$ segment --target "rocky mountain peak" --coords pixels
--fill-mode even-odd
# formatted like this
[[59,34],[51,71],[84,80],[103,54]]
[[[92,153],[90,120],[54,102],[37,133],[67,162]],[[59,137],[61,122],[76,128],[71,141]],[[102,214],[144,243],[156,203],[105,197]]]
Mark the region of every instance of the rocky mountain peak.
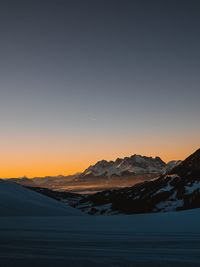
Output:
[[82,176],[89,175],[98,176],[102,176],[102,175],[110,177],[110,176],[115,175],[132,174],[132,175],[149,174],[156,173],[161,174],[166,172],[166,169],[169,170],[170,166],[175,166],[171,163],[169,166],[159,157],[149,157],[136,154],[132,155],[133,156],[122,158],[118,158],[114,161],[105,161],[107,160],[98,161],[96,164],[92,165],[83,172]]

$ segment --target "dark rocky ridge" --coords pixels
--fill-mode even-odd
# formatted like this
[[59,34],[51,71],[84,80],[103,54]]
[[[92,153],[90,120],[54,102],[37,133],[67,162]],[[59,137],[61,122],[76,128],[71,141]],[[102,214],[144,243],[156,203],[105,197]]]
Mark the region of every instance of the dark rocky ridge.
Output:
[[200,207],[200,149],[199,149],[171,171],[170,174],[162,175],[157,179],[139,184],[132,187],[115,190],[109,190],[91,195],[76,203],[76,207],[90,214],[108,214],[123,213],[128,214],[167,211],[173,211],[194,208]]

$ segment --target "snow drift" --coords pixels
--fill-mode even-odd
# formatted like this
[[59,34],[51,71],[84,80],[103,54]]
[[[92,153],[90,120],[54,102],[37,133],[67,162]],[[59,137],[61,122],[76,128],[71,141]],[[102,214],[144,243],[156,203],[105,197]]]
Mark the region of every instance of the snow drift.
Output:
[[24,188],[17,184],[11,183],[1,180],[0,181],[0,216],[58,216],[77,215],[81,215],[81,212],[53,199],[28,189]]

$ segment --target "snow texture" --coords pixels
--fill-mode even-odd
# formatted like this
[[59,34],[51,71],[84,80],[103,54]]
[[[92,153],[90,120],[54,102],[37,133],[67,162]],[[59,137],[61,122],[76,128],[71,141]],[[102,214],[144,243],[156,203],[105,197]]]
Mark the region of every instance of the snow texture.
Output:
[[196,182],[192,184],[192,183],[186,186],[185,185],[185,189],[187,193],[188,194],[192,194],[194,191],[199,190],[200,190],[200,181],[196,181]]
[[33,216],[37,215],[40,216],[58,216],[77,215],[81,215],[81,212],[62,203],[53,199],[28,189],[24,188],[20,185],[0,180],[0,216]]
[[67,266],[80,267],[115,267],[147,267],[167,267],[188,266],[195,267],[200,266],[200,233],[199,229],[200,217],[200,209],[195,209],[188,211],[171,213],[113,216],[94,216],[26,217],[2,217],[0,223],[0,258],[1,266],[12,267],[16,266],[25,267],[41,267]]

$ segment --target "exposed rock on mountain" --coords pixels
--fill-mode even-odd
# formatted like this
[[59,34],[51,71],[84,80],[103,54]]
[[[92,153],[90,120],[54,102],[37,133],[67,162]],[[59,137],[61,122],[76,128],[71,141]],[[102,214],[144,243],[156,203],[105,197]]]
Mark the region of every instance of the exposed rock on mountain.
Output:
[[133,175],[146,174],[150,174],[161,173],[165,172],[166,168],[166,163],[162,161],[159,157],[155,157],[155,158],[138,155],[134,155],[130,157],[126,157],[122,159],[119,158],[114,161],[109,161],[103,160],[98,162],[94,165],[91,166],[82,173],[82,176],[87,176],[91,175],[96,176],[105,176],[110,177],[115,175],[122,176],[125,174],[127,175],[128,173]]
[[200,150],[197,151],[175,167],[167,174],[163,174],[157,179],[139,184],[132,187],[115,190],[109,190],[91,195],[77,202],[75,206],[88,213],[93,214],[110,214],[123,213],[127,214],[136,213],[159,212],[164,211],[173,211],[194,208],[200,207]]
[[172,161],[167,164],[158,157],[153,158],[139,155],[134,155],[130,157],[126,157],[122,159],[119,158],[114,161],[108,161],[104,160],[100,161],[86,169],[83,173],[69,176],[63,176],[61,175],[57,176],[37,177],[30,179],[23,177],[19,179],[10,179],[10,181],[26,186],[35,187],[48,188],[52,190],[73,192],[86,194],[89,193],[93,193],[109,189],[117,189],[130,186],[159,177],[162,174],[168,172],[175,166],[181,162],[179,161]]

